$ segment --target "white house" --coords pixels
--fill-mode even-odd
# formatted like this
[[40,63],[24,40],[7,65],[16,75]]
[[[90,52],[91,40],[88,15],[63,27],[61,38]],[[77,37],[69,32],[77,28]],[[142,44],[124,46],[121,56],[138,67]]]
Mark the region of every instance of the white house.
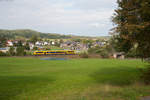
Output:
[[54,45],[55,45],[55,42],[53,40],[51,44]]
[[9,51],[10,47],[6,47],[4,48],[0,48],[0,51],[5,53]]
[[9,40],[7,42],[7,46],[13,46],[13,42]]
[[46,45],[50,44],[47,42],[42,43],[45,45]]
[[30,43],[29,44],[30,49],[31,51],[34,47],[34,44]]
[[42,43],[38,41],[34,44],[39,46],[42,45]]

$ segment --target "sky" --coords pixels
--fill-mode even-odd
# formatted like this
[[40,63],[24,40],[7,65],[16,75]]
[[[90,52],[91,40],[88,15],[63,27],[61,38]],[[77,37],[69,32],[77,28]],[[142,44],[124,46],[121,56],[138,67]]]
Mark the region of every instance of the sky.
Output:
[[0,29],[32,29],[40,32],[49,33],[59,33],[67,35],[71,35],[90,36],[105,36],[109,35],[109,32],[113,25],[111,21],[111,17],[113,14],[117,4],[116,5],[116,0],[0,0]]

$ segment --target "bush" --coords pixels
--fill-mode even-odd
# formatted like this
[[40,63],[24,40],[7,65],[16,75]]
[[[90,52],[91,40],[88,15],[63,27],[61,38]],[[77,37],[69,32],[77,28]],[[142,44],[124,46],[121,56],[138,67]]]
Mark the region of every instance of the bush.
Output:
[[82,58],[88,58],[89,57],[87,53],[85,52],[82,53],[78,55]]
[[24,52],[24,47],[17,47],[17,48],[16,52],[17,56],[25,56],[26,54],[25,50]]
[[6,54],[6,56],[11,56],[9,52],[8,51],[4,54]]
[[1,51],[0,52],[0,56],[7,56],[6,53],[5,53]]
[[9,55],[12,56],[16,55],[15,54],[15,48],[14,47],[10,47],[9,51]]
[[25,49],[29,51],[30,49],[29,43],[26,43],[25,48]]
[[27,56],[32,56],[33,55],[32,52],[28,51],[26,53]]
[[93,54],[99,54],[101,49],[100,47],[96,46],[96,47],[88,49],[88,53]]
[[143,80],[145,84],[150,84],[150,66],[149,66],[143,71],[142,72],[141,79]]
[[104,51],[100,53],[100,56],[103,58],[109,58],[109,53]]
[[99,55],[103,58],[109,58],[109,55],[112,53],[110,49],[109,51],[110,48],[107,47],[107,48],[97,46],[93,48],[91,48],[87,51],[91,54],[101,54]]
[[50,48],[46,48],[46,50],[52,50]]
[[137,49],[131,49],[128,53],[127,51],[126,57],[137,58],[139,55],[137,51],[135,50]]
[[33,47],[33,50],[38,50],[38,47]]

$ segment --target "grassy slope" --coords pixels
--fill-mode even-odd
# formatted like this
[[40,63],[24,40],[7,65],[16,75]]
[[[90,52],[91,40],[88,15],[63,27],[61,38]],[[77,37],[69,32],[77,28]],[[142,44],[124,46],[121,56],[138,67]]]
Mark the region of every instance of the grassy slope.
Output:
[[139,83],[139,77],[140,73],[138,68],[143,68],[146,64],[141,62],[140,60],[109,60],[89,59],[85,59],[62,61],[46,61],[35,58],[0,58],[0,100],[57,100],[137,100],[141,96],[145,95],[149,95],[150,91],[150,86],[145,86]]
[[50,48],[52,50],[62,50],[64,49],[56,46],[44,46],[44,48]]

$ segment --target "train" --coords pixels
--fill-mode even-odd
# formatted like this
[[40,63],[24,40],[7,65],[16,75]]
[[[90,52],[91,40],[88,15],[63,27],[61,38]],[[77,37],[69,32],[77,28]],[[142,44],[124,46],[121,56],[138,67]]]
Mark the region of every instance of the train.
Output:
[[34,51],[33,55],[37,56],[40,55],[75,55],[76,54],[75,50],[50,50],[46,51]]

